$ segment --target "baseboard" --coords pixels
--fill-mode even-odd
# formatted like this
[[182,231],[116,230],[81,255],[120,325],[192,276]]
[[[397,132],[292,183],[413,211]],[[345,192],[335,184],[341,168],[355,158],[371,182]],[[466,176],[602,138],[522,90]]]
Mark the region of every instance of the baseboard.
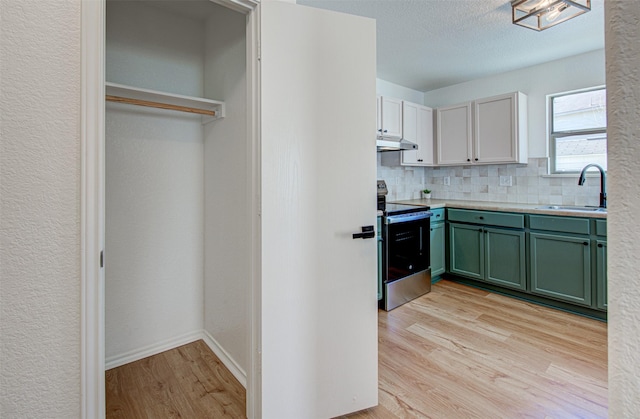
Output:
[[138,349],[127,352],[123,354],[110,357],[105,360],[105,369],[107,370],[132,362],[187,344],[203,338],[203,330],[198,330],[186,334],[157,343]]
[[247,377],[246,373],[215,339],[205,330],[202,331],[204,341],[221,361],[225,366],[241,384],[246,390],[247,386]]
[[115,356],[106,359],[105,368],[107,370],[157,354],[202,339],[221,361],[224,365],[246,389],[247,383],[247,377],[246,373],[219,343],[205,330],[198,330],[178,337],[169,339],[146,347]]

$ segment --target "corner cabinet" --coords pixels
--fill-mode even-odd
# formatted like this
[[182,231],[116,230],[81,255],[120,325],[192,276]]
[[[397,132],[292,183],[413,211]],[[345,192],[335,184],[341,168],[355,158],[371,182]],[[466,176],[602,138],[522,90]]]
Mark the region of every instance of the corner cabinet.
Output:
[[450,273],[514,289],[526,291],[526,255],[525,244],[524,215],[518,214],[454,209],[450,209],[448,213],[449,227]]
[[586,218],[558,217],[554,216],[530,215],[530,232],[529,237],[531,292],[540,295],[584,306],[592,306],[591,252],[590,229],[590,220]]
[[437,165],[445,165],[492,164],[505,163],[527,163],[528,144],[527,137],[527,96],[519,92],[485,98],[453,106],[436,109],[437,120],[436,125]]
[[404,101],[403,104],[403,138],[418,145],[418,149],[414,150],[402,151],[402,157],[401,164],[409,166],[433,166],[435,162],[433,136],[433,110],[428,107]]

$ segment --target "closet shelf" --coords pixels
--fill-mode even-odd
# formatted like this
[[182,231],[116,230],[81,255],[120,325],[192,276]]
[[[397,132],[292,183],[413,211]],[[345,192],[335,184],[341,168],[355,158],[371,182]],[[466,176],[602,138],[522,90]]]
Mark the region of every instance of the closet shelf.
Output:
[[203,115],[201,123],[205,124],[224,117],[225,115],[225,106],[224,102],[202,98],[169,93],[107,82],[105,84],[105,99],[108,101],[177,111]]

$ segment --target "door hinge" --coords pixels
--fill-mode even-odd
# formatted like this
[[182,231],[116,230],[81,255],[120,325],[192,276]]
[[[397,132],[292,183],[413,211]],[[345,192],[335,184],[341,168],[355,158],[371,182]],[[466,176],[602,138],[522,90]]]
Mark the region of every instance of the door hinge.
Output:
[[104,250],[100,251],[100,268],[103,268],[104,266],[104,251],[102,251]]

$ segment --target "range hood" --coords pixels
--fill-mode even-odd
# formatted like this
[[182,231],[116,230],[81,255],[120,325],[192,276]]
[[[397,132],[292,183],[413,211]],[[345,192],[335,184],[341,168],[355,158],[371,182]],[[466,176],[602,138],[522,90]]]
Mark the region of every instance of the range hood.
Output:
[[384,138],[378,137],[376,143],[378,152],[390,151],[411,150],[418,150],[418,145],[407,140],[400,138]]

